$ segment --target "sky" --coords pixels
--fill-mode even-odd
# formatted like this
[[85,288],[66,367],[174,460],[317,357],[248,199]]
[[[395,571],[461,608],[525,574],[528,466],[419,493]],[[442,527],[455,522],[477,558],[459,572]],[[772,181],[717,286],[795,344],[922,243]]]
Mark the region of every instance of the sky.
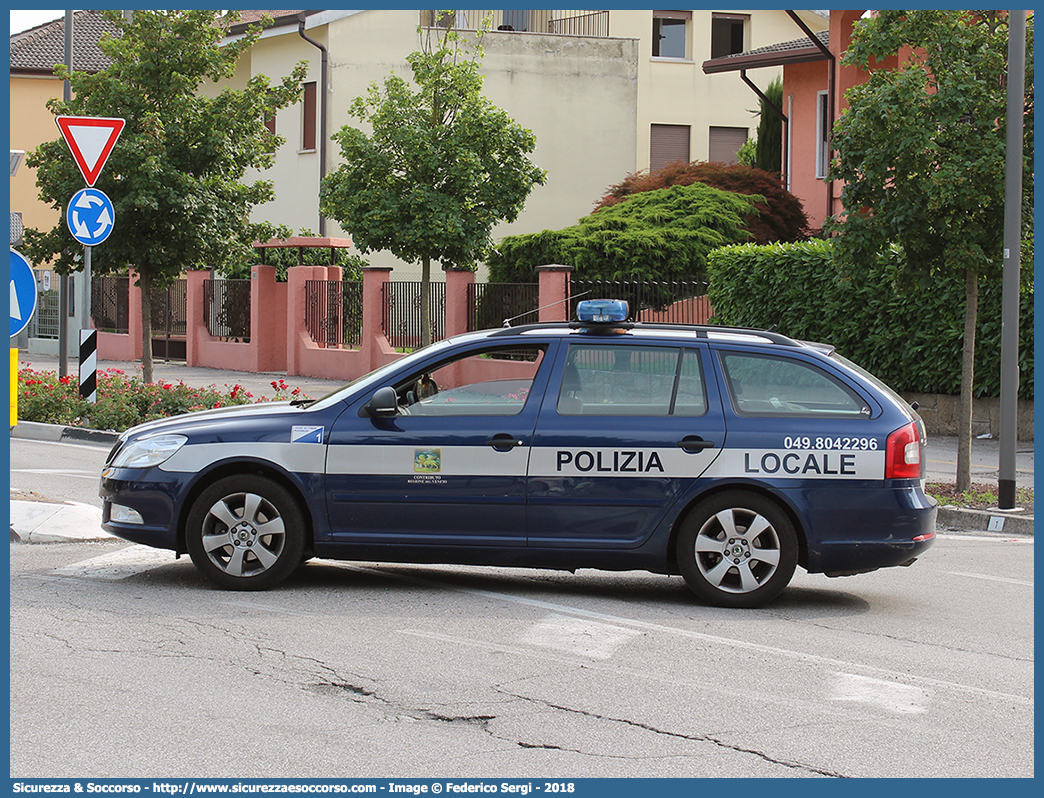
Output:
[[10,10],[10,34],[18,33],[41,24],[53,21],[64,17],[65,10]]

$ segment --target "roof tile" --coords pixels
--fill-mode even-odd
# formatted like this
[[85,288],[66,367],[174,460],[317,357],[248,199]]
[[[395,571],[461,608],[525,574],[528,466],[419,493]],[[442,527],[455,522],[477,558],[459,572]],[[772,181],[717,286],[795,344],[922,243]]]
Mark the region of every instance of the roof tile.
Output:
[[[23,72],[41,72],[52,73],[54,65],[65,63],[65,17],[10,36],[10,69],[12,73]],[[73,28],[73,66],[76,71],[96,72],[110,66],[110,61],[98,48],[98,41],[104,33],[118,35],[118,29],[97,11],[78,11],[74,13]]]

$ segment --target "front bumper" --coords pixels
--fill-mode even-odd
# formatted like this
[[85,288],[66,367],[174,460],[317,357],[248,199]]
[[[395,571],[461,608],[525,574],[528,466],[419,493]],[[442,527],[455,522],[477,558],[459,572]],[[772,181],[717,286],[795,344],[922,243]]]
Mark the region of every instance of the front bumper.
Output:
[[[177,523],[178,497],[184,494],[184,486],[178,477],[164,472],[162,481],[149,477],[152,470],[126,469],[114,469],[110,467],[104,470],[100,481],[99,496],[103,499],[102,518],[102,528],[109,533],[135,543],[182,552],[185,547],[179,543]],[[137,512],[142,519],[141,523],[113,522],[112,517],[112,507],[114,503],[127,507]]]

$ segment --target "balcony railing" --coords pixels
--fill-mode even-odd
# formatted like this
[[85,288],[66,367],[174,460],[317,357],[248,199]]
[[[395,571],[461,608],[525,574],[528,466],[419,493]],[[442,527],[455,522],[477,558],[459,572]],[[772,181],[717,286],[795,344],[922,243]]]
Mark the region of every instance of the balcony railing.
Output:
[[440,11],[424,10],[420,12],[420,23],[422,27],[472,31],[483,29],[497,31],[547,33],[577,36],[608,37],[608,11],[586,10],[470,10]]

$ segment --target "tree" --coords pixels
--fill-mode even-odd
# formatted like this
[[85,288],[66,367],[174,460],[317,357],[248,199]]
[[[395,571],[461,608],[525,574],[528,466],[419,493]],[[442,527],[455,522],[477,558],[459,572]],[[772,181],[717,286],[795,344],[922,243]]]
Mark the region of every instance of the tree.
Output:
[[491,279],[507,282],[530,282],[536,280],[536,267],[542,264],[555,263],[573,266],[575,279],[616,281],[637,280],[666,281],[701,279],[705,276],[706,260],[710,251],[723,245],[748,241],[750,236],[745,227],[745,220],[759,198],[716,189],[701,182],[638,193],[629,199],[583,218],[575,225],[561,230],[505,237],[489,261]]
[[[263,121],[298,99],[306,68],[302,62],[276,87],[264,75],[251,78],[242,90],[225,89],[212,98],[199,93],[201,83],[232,78],[239,56],[259,38],[261,28],[254,28],[239,40],[222,47],[223,30],[216,11],[135,11],[131,20],[122,19],[119,10],[105,14],[120,30],[120,36],[102,38],[98,46],[112,62],[108,68],[92,75],[56,67],[56,76],[70,79],[74,95],[72,102],[50,99],[47,109],[57,115],[122,117],[127,123],[96,185],[114,202],[115,226],[112,235],[92,253],[92,265],[101,273],[134,268],[142,291],[143,380],[152,382],[151,324],[151,290],[167,285],[186,269],[213,267],[242,254],[252,244],[248,214],[253,206],[273,199],[272,184],[265,181],[242,183],[247,168],[265,169],[272,164],[274,150],[282,140],[268,132]],[[84,183],[62,138],[42,144],[27,157],[27,164],[37,168],[40,198],[59,210]],[[49,231],[26,231],[27,249],[38,263],[53,259],[57,271],[67,273],[76,269],[75,254],[80,248],[62,223]]]
[[759,114],[760,118],[757,130],[757,138],[755,166],[778,176],[781,172],[782,162],[782,119],[776,109],[782,107],[783,93],[782,79],[777,76],[763,92],[771,103],[761,100]]
[[386,249],[405,262],[422,264],[422,343],[431,343],[429,300],[431,262],[438,259],[444,268],[473,268],[492,248],[491,230],[496,223],[515,220],[532,188],[545,182],[545,173],[527,159],[535,147],[535,137],[481,95],[480,49],[476,47],[468,57],[456,32],[446,31],[432,44],[406,57],[413,74],[413,86],[394,74],[386,78],[382,87],[372,83],[366,96],[355,99],[350,114],[371,129],[370,135],[348,124],[332,136],[340,145],[343,164],[322,180],[321,212],[337,220],[363,253]]
[[759,197],[756,203],[747,213],[745,225],[750,234],[752,242],[761,244],[804,239],[809,235],[808,220],[800,200],[784,188],[777,174],[746,165],[681,161],[672,163],[654,172],[643,171],[628,175],[622,182],[609,187],[603,197],[596,203],[594,213],[640,193],[675,185],[690,185],[697,182],[722,190]]
[[[975,335],[980,278],[996,279],[1002,261],[1004,189],[1007,23],[1002,11],[918,11],[883,11],[857,25],[843,63],[871,70],[866,82],[847,91],[848,108],[834,127],[832,145],[838,156],[830,171],[832,179],[845,181],[841,199],[847,215],[830,223],[838,235],[838,252],[853,274],[893,242],[905,250],[906,283],[920,283],[920,290],[930,290],[934,274],[964,274],[965,296],[957,481],[958,491],[970,486],[970,454]],[[910,54],[893,69],[881,62],[901,52]],[[1027,76],[1028,97],[1032,97],[1032,71]],[[1032,149],[1025,160],[1032,167]]]

